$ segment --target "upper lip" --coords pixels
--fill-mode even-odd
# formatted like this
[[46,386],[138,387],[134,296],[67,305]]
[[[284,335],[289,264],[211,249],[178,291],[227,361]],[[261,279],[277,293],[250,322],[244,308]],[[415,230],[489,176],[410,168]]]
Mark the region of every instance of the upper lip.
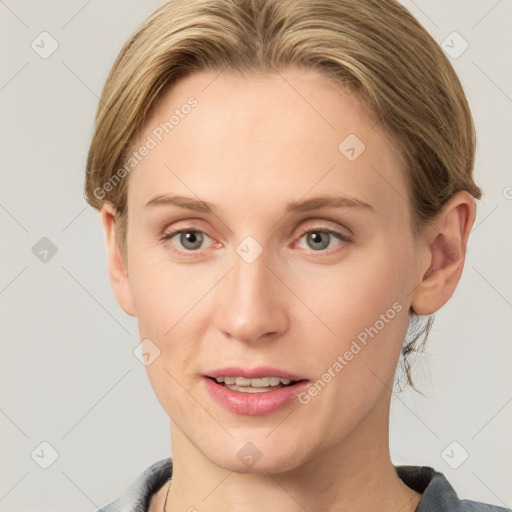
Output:
[[212,378],[223,377],[227,376],[234,377],[243,377],[248,379],[252,379],[270,377],[276,377],[295,381],[308,380],[304,377],[275,367],[265,366],[261,366],[253,368],[227,367],[226,368],[216,369],[206,372],[205,375]]

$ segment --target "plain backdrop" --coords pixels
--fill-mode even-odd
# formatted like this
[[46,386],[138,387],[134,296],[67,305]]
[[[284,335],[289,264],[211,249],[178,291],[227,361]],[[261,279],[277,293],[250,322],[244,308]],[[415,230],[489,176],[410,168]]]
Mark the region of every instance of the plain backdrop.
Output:
[[[105,246],[98,213],[86,205],[83,195],[85,161],[93,129],[93,119],[102,86],[120,48],[132,32],[161,2],[153,0],[77,0],[65,1],[0,0],[1,75],[0,80],[1,130],[1,175],[0,198],[1,250],[0,297],[1,308],[0,407],[1,452],[0,511],[93,511],[118,497],[128,484],[152,463],[171,455],[168,418],[154,396],[142,364],[132,353],[138,342],[136,320],[124,314],[113,297],[107,275]],[[443,472],[461,497],[512,507],[512,411],[511,342],[512,274],[511,270],[512,208],[511,144],[512,138],[512,39],[510,27],[512,4],[510,0],[449,1],[417,0],[403,2],[440,44],[449,49],[471,105],[478,132],[476,181],[485,191],[470,240],[464,274],[452,299],[436,316],[426,353],[417,362],[413,373],[425,397],[406,389],[392,400],[390,444],[395,464],[430,465]]]

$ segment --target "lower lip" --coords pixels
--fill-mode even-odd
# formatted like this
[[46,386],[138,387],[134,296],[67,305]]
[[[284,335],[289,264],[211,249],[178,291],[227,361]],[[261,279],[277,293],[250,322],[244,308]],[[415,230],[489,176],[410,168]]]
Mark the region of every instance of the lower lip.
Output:
[[270,414],[284,408],[296,399],[296,396],[308,386],[308,381],[300,381],[295,384],[282,387],[275,390],[258,393],[249,393],[231,390],[223,385],[217,383],[210,378],[205,377],[205,384],[210,394],[221,406],[234,413],[254,416]]

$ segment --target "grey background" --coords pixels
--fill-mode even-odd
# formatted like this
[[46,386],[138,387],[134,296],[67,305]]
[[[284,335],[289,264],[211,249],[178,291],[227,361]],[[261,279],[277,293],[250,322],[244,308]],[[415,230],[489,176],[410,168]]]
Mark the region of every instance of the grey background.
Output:
[[[1,75],[0,79],[1,145],[0,227],[2,236],[0,282],[1,321],[0,394],[1,464],[0,511],[93,511],[118,497],[128,483],[152,463],[170,455],[169,421],[153,394],[143,366],[132,354],[138,340],[136,320],[124,314],[116,303],[108,281],[105,246],[98,213],[86,205],[82,195],[85,163],[98,97],[109,69],[126,38],[160,2],[128,0],[0,1]],[[450,1],[417,0],[403,2],[440,44],[455,30],[470,44],[467,50],[452,61],[466,90],[473,111],[479,138],[476,167],[476,181],[485,191],[470,240],[465,271],[453,299],[437,314],[425,356],[419,357],[414,373],[425,398],[408,390],[392,398],[390,444],[395,464],[430,465],[443,472],[461,497],[512,507],[512,435],[511,337],[512,277],[510,261],[512,192],[511,159],[512,122],[511,32],[511,0]],[[45,60],[30,45],[46,30],[60,46]],[[49,238],[58,251],[41,262],[42,238]],[[48,442],[59,455],[46,470],[39,466],[50,461],[51,449],[41,443]],[[462,41],[447,39],[456,51]],[[464,450],[470,455],[457,469],[452,468],[463,460]]]

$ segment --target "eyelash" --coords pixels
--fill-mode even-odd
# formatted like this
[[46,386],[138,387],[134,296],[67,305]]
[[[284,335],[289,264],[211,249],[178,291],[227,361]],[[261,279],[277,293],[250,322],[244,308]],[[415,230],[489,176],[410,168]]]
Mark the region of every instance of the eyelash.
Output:
[[[297,240],[299,240],[306,235],[310,233],[326,233],[331,235],[338,239],[342,242],[349,243],[353,242],[352,238],[340,232],[326,228],[317,226],[308,225],[301,229],[300,235]],[[169,232],[163,234],[161,238],[161,242],[166,242],[173,238],[177,234],[190,232],[201,233],[210,238],[207,234],[200,230],[191,226],[189,227],[173,229]],[[184,251],[171,246],[171,250],[179,255],[194,257],[193,254],[199,252],[199,250],[186,250]],[[332,248],[318,251],[311,250],[311,252],[327,253],[331,254]]]

